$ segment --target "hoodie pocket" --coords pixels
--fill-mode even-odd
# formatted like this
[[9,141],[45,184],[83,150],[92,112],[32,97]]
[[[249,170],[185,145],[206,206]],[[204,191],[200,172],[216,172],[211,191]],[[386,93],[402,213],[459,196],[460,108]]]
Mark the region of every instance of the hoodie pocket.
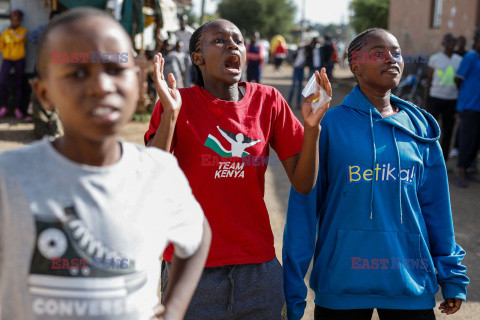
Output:
[[422,257],[421,248],[421,239],[419,234],[396,232],[387,232],[339,229],[337,235],[337,240],[334,254],[327,267],[327,289],[329,293],[338,294],[375,294],[387,296],[416,296],[424,294],[426,281],[430,267],[428,257]]

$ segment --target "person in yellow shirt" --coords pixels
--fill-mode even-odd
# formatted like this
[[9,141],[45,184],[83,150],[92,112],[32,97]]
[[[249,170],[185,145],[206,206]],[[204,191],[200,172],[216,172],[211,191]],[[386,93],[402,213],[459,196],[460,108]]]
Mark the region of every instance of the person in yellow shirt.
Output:
[[13,67],[15,71],[15,110],[14,108],[15,117],[19,119],[24,117],[20,108],[22,96],[23,82],[23,75],[25,67],[25,45],[27,38],[27,29],[26,29],[20,25],[23,17],[23,12],[19,10],[15,10],[10,15],[11,26],[4,31],[0,38],[0,48],[3,58],[3,62],[0,71],[0,117],[6,116],[8,112],[8,109],[6,105],[7,99],[7,84],[10,71]]

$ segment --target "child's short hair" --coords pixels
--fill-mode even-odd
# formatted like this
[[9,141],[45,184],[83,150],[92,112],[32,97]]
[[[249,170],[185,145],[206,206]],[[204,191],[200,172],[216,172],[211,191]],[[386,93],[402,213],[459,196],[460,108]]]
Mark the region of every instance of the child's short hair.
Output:
[[70,24],[80,19],[93,17],[97,16],[104,17],[117,24],[123,29],[123,28],[111,15],[104,11],[95,8],[89,7],[76,7],[68,10],[55,17],[48,25],[44,32],[40,37],[37,48],[38,66],[38,73],[39,77],[45,76],[46,72],[45,68],[47,64],[46,50],[48,37],[51,32],[58,27]]
[[10,17],[18,16],[21,20],[22,19],[24,15],[22,11],[18,9],[16,10],[12,12],[11,11]]

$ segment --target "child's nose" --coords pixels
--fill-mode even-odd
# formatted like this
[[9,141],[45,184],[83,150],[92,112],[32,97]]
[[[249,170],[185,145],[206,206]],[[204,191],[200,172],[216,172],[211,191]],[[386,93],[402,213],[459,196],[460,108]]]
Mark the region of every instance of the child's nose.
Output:
[[114,92],[115,90],[115,84],[111,76],[105,72],[100,72],[98,73],[92,77],[92,80],[90,84],[90,90],[91,94],[96,95],[102,96],[108,93]]

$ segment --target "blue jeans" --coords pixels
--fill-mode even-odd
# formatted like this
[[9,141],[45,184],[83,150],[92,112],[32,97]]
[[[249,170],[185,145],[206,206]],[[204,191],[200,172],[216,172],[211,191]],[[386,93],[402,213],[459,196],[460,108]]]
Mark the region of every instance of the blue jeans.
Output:
[[288,99],[288,104],[291,106],[292,101],[295,89],[296,84],[298,88],[297,91],[297,107],[301,107],[301,92],[303,87],[304,75],[304,68],[302,67],[295,67],[293,72],[292,79],[292,83]]

